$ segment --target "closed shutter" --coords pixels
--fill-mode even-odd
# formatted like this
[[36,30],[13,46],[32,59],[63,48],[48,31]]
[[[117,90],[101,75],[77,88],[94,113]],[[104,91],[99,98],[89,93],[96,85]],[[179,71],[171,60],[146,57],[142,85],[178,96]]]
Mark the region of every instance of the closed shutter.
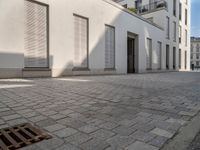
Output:
[[158,46],[157,50],[158,64],[158,68],[156,69],[161,69],[161,67],[162,63],[161,65],[162,59],[162,43],[160,42],[159,41],[157,46]]
[[107,26],[106,24],[105,28],[106,32],[105,30],[105,68],[107,69],[111,69],[115,68],[115,28],[110,26]]
[[151,69],[152,67],[152,40],[151,39],[147,39],[147,48],[146,61],[146,65],[147,69]]
[[26,26],[25,33],[25,67],[32,68],[39,67],[48,67],[48,45],[47,47],[48,41],[47,22],[47,6],[41,5],[40,4],[28,1],[25,0],[25,18],[26,16],[25,23],[25,28]]
[[88,68],[88,19],[74,15],[74,47],[74,67],[77,68]]

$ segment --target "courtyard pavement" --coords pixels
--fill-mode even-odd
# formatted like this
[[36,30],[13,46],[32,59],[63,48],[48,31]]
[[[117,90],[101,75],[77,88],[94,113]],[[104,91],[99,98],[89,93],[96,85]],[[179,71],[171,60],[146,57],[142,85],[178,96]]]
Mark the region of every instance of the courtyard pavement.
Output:
[[40,127],[45,130],[54,137],[49,140],[43,141],[21,149],[26,150],[159,150],[167,141],[175,136],[180,128],[188,124],[193,117],[197,114],[200,109],[200,73],[180,73],[141,74],[112,76],[102,76],[74,77],[43,79],[4,79],[0,80],[0,128],[2,128],[28,122]]

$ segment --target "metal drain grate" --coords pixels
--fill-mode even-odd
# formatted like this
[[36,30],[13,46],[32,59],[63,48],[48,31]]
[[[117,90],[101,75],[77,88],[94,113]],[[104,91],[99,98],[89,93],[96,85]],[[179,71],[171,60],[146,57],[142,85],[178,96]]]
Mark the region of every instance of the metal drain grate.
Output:
[[13,150],[24,147],[25,146],[30,145],[37,142],[41,141],[45,139],[50,139],[51,137],[51,136],[37,128],[28,123],[20,125],[18,125],[13,127],[2,129],[0,129],[0,150]]

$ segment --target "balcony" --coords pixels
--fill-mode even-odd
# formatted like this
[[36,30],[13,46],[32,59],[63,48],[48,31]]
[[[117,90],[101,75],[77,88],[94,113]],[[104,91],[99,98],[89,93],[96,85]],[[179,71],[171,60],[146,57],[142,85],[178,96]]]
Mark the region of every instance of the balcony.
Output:
[[140,7],[138,7],[138,12],[139,14],[146,13],[157,10],[158,9],[162,8],[166,8],[167,9],[168,8],[167,3],[165,0],[159,0],[161,1],[156,1],[152,3],[150,3],[146,5],[144,5]]

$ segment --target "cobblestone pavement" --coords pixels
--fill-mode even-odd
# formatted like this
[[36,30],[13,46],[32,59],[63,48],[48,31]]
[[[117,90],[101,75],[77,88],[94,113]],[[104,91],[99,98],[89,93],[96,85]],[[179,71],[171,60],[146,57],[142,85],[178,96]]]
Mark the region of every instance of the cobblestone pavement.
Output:
[[101,76],[79,77],[73,77],[49,79],[14,79],[0,80],[0,128],[11,126],[27,122],[35,124],[53,135],[52,139],[48,140],[23,148],[23,150],[124,150],[158,150],[171,138],[176,134],[180,127],[186,125],[197,113],[200,109],[200,73],[171,73],[149,74],[142,74],[115,76]]
[[198,133],[198,134],[188,148],[188,150],[200,150],[200,133]]

